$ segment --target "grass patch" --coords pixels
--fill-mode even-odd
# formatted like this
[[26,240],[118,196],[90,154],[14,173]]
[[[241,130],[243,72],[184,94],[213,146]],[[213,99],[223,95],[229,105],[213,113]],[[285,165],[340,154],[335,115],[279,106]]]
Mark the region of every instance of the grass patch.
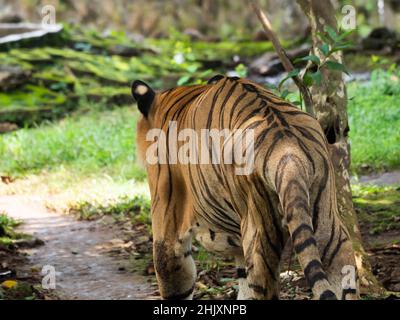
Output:
[[144,223],[150,228],[151,223],[150,212],[150,201],[148,197],[141,195],[136,195],[132,197],[126,196],[112,200],[105,204],[98,202],[90,202],[88,201],[78,202],[70,207],[70,212],[76,215],[81,219],[92,220],[108,214],[118,221],[127,219],[127,218],[131,220],[132,224],[139,223]]
[[20,222],[10,217],[4,212],[0,212],[0,246],[9,247],[13,245],[14,240],[19,239],[23,236],[14,230],[20,223]]
[[394,187],[385,187],[370,185],[353,185],[353,200],[360,222],[368,224],[369,233],[374,235],[393,230],[400,230],[400,186],[396,188]]
[[130,179],[143,180],[145,176],[144,171],[135,164],[135,135],[138,113],[129,107],[107,111],[93,111],[87,114],[70,116],[59,122],[43,124],[35,128],[30,129],[26,128],[0,136],[0,174],[20,177],[29,174],[38,174],[44,171],[52,172],[63,168],[77,175],[87,175],[100,172],[115,177],[120,177],[126,180]]
[[348,90],[350,99],[348,108],[350,128],[350,138],[352,149],[352,171],[359,173],[367,171],[387,170],[400,167],[400,114],[398,106],[398,102],[400,98],[400,71],[388,72],[377,70],[372,73],[372,77],[370,82],[364,83],[355,82],[350,84]]

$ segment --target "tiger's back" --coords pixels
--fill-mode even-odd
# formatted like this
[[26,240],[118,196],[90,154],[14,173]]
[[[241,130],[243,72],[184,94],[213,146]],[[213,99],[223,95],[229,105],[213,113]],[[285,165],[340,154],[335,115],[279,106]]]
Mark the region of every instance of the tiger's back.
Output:
[[[302,268],[315,296],[322,299],[336,298],[356,298],[356,288],[343,289],[341,285],[341,271],[344,265],[355,266],[351,243],[337,210],[333,173],[323,132],[316,120],[257,84],[238,78],[216,77],[206,85],[182,87],[155,94],[147,114],[138,125],[138,143],[143,154],[148,150],[149,144],[143,137],[150,128],[161,128],[165,133],[168,140],[176,132],[180,133],[190,128],[198,139],[195,143],[195,154],[188,157],[190,161],[148,165],[147,169],[152,197],[152,212],[155,265],[162,295],[167,298],[190,296],[194,284],[195,272],[193,261],[190,254],[192,237],[196,236],[206,249],[234,256],[237,264],[240,285],[239,298],[255,298],[268,299],[279,297],[279,267],[282,251],[290,234]],[[179,149],[190,141],[178,137],[175,151],[167,142],[166,151],[169,160],[179,158]],[[234,147],[243,143],[243,135],[250,132],[252,138],[250,143],[240,150],[239,158],[251,161],[238,166]],[[225,133],[210,142],[210,132]],[[219,161],[212,162],[214,154],[219,154]],[[242,140],[234,135],[241,132]],[[181,272],[172,272],[175,268]],[[248,152],[249,158],[243,157]],[[230,161],[225,161],[225,154]]]

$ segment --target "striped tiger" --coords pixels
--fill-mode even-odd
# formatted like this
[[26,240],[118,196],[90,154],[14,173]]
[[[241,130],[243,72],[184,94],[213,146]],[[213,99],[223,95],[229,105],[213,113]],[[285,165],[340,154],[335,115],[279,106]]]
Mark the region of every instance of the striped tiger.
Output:
[[[154,265],[162,299],[191,299],[195,288],[196,270],[192,254],[192,239],[196,238],[207,250],[234,257],[239,281],[238,299],[279,299],[280,265],[283,249],[290,236],[299,262],[315,299],[328,300],[358,298],[358,279],[353,286],[343,285],[343,271],[346,267],[357,271],[351,240],[338,212],[333,169],[328,152],[326,138],[317,120],[258,84],[245,79],[217,75],[203,85],[184,86],[157,92],[144,82],[137,80],[132,85],[132,94],[142,115],[137,125],[137,145],[138,155],[146,167],[151,196]],[[234,163],[147,163],[145,158],[154,141],[149,141],[148,132],[152,129],[160,129],[168,138],[172,120],[176,123],[177,131],[189,128],[200,134],[201,130],[254,130],[254,168],[249,175],[237,175]],[[224,145],[208,143],[207,148],[219,148],[223,152]],[[166,153],[176,152],[167,144]]]

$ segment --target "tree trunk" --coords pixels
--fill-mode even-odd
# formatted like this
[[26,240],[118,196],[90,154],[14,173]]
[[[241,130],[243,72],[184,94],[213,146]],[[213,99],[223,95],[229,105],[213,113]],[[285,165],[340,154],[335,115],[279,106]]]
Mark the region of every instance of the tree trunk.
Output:
[[[339,212],[351,235],[360,279],[360,288],[362,293],[377,294],[383,293],[383,289],[372,273],[368,258],[361,241],[361,236],[355,211],[353,206],[349,172],[350,162],[350,146],[348,142],[348,134],[349,130],[347,110],[347,96],[345,84],[341,72],[333,71],[323,68],[322,73],[322,82],[321,86],[313,86],[312,92],[315,114],[323,129],[329,143],[329,149],[331,157],[335,170],[335,177]],[[322,54],[318,48],[322,43],[321,39],[316,35],[319,33],[324,33],[324,26],[327,25],[337,31],[337,24],[334,9],[330,1],[312,0],[296,0],[308,18],[310,23],[313,45],[312,53],[322,59]],[[334,54],[334,59],[338,62],[342,63],[342,53],[338,52]]]

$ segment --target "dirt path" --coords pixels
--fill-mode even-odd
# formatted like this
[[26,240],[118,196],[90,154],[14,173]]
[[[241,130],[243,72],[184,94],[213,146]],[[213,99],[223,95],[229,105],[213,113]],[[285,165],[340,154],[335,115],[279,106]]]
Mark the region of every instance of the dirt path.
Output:
[[100,222],[94,222],[78,221],[71,217],[48,211],[40,200],[23,196],[0,196],[0,210],[4,210],[11,216],[24,222],[20,228],[22,232],[32,235],[44,241],[44,245],[36,248],[27,250],[30,262],[40,270],[45,265],[54,266],[56,271],[56,291],[59,296],[65,299],[144,299],[150,296],[154,289],[149,282],[150,278],[127,271],[129,261],[109,256],[106,249],[113,243],[118,242],[118,231]]
[[400,184],[400,170],[395,170],[397,171],[393,171],[384,173],[377,173],[368,175],[364,175],[359,177],[359,182],[362,183],[372,184],[379,185],[393,185]]

